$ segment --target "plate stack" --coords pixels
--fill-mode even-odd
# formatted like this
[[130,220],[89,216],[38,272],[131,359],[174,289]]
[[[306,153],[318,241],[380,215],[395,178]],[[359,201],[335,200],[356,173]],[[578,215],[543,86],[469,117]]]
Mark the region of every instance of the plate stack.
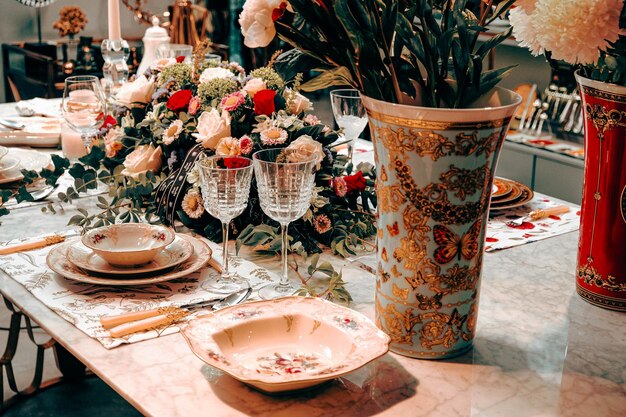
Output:
[[533,191],[527,186],[516,181],[498,177],[495,177],[493,186],[490,207],[490,211],[510,209],[521,206],[528,203],[533,199],[534,195]]
[[70,240],[52,249],[46,259],[48,266],[54,271],[67,278],[85,283],[105,285],[147,285],[183,277],[205,266],[211,257],[211,249],[202,241],[191,236],[178,234],[166,227],[135,223],[105,226],[90,231],[80,238]]

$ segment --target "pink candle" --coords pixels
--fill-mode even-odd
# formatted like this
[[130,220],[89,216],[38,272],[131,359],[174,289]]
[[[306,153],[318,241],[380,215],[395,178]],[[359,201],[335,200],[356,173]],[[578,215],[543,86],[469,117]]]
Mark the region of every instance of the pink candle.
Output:
[[86,155],[86,149],[82,140],[81,134],[77,132],[70,127],[66,123],[62,123],[61,128],[61,139],[62,151],[65,156],[69,159],[73,160]]
[[119,0],[108,0],[108,38],[111,40],[118,40],[122,39],[121,34],[120,23]]

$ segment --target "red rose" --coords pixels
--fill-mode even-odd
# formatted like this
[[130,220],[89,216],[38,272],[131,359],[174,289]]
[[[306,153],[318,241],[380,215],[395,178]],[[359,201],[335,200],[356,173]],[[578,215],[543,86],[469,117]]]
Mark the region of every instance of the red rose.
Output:
[[103,128],[105,128],[107,129],[116,125],[117,123],[115,118],[110,115],[107,115],[103,124]]
[[178,56],[177,58],[176,56],[176,61],[177,63],[181,63],[185,60],[185,56]]
[[253,98],[254,106],[254,110],[255,114],[260,115],[265,115],[270,116],[274,113],[275,109],[274,99],[276,94],[277,93],[273,90],[264,89],[266,90],[261,90],[256,93]]
[[249,159],[241,157],[235,157],[225,157],[222,159],[224,167],[228,169],[234,169],[247,167],[251,165],[251,161]]
[[185,89],[176,92],[169,98],[166,104],[166,107],[176,113],[186,110],[188,106],[192,96],[192,90]]
[[364,191],[367,185],[367,182],[363,175],[362,171],[357,171],[357,173],[352,175],[345,176],[343,177],[346,183],[347,187],[347,192],[358,191]]
[[279,6],[278,8],[273,9],[272,14],[272,21],[276,21],[277,20],[283,16],[287,7],[287,2],[282,2]]

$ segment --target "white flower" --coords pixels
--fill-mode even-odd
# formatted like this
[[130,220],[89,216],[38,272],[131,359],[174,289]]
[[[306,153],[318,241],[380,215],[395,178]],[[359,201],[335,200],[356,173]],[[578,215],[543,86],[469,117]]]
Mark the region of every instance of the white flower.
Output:
[[204,212],[204,206],[203,201],[201,195],[197,189],[191,188],[184,197],[181,205],[184,212],[191,218],[196,219],[201,217]]
[[258,91],[266,89],[266,82],[260,78],[252,78],[244,85],[243,90],[247,92],[250,97],[253,98],[256,93]]
[[199,186],[201,180],[199,171],[196,164],[194,164],[190,170],[188,172],[186,177],[186,181],[194,186]]
[[128,154],[123,162],[124,168],[121,173],[124,175],[136,178],[139,174],[147,172],[149,170],[155,172],[159,170],[161,166],[162,150],[160,146],[155,147],[151,144],[147,145],[138,145],[135,150]]
[[538,0],[534,11],[530,17],[534,20],[533,25],[541,30],[537,36],[540,42],[545,49],[552,52],[552,58],[572,63],[591,64],[598,60],[600,50],[606,50],[610,42],[615,42],[620,34],[619,21],[621,12],[624,4],[624,0]]
[[216,148],[216,155],[231,156],[239,156],[241,153],[241,151],[238,139],[229,136],[221,139],[218,144]]
[[528,14],[533,13],[535,9],[537,1],[538,0],[516,0],[515,3],[515,8],[522,8]]
[[310,160],[312,158],[315,160],[318,170],[325,155],[321,143],[316,141],[309,135],[303,135],[288,145],[286,149],[293,151],[286,154],[288,162],[302,162]]
[[196,139],[196,142],[201,143],[204,148],[211,149],[215,149],[220,140],[224,137],[231,136],[231,120],[230,115],[226,112],[219,113],[214,107],[209,111],[204,111],[198,119],[197,132],[192,134]]
[[525,12],[522,8],[517,7],[509,11],[509,19],[513,27],[513,35],[519,42],[520,46],[528,48],[534,56],[544,53],[544,49],[538,39],[538,33],[534,23],[533,17]]
[[288,108],[286,109],[292,114],[300,114],[301,112],[313,110],[312,102],[307,98],[301,94],[296,92],[289,88],[286,88],[283,95],[286,100]]
[[151,69],[158,71],[162,71],[163,69],[168,67],[176,63],[177,62],[175,58],[162,58],[155,61],[151,64]]
[[133,81],[125,83],[117,92],[115,96],[115,101],[121,105],[128,107],[143,106],[151,101],[152,96],[154,89],[154,82],[148,79],[142,74]]
[[275,145],[282,144],[287,140],[288,134],[286,130],[276,127],[271,127],[260,132],[260,137],[262,144],[266,146],[271,145]]
[[224,68],[218,67],[212,67],[204,70],[199,78],[200,83],[205,83],[213,79],[220,78],[233,78],[233,73],[229,70]]
[[247,0],[244,5],[243,10],[239,17],[239,22],[244,39],[244,43],[248,48],[265,47],[274,39],[276,32],[273,16],[275,9],[279,13],[288,7],[288,2],[281,0]]
[[171,123],[169,127],[163,132],[163,144],[169,145],[176,140],[179,136],[183,129],[183,122],[180,120],[176,120]]

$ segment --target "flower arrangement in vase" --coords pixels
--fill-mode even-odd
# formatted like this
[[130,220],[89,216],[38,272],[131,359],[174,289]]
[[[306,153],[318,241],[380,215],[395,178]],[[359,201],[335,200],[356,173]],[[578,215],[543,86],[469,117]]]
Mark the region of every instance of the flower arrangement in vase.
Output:
[[514,1],[486,1],[479,11],[469,9],[467,0],[314,0],[247,0],[239,19],[245,43],[249,47],[265,46],[276,36],[295,48],[279,56],[275,68],[284,75],[314,68],[317,75],[300,85],[306,91],[337,85],[349,85],[359,90],[368,114],[376,156],[378,210],[376,308],[376,324],[391,336],[391,351],[419,358],[444,358],[461,354],[471,347],[475,328],[484,239],[491,188],[498,155],[512,115],[521,100],[518,95],[495,86],[512,68],[487,69],[482,62],[490,51],[510,35],[510,29],[478,41],[487,25],[507,11]]
[[77,56],[77,46],[74,37],[85,28],[88,21],[86,15],[80,7],[76,6],[63,6],[59,12],[59,19],[53,24],[53,28],[58,30],[60,37],[69,36],[69,41],[67,47],[67,60],[76,60]]
[[516,38],[535,55],[545,53],[551,63],[562,60],[574,65],[583,105],[585,144],[585,163],[576,285],[577,291],[586,301],[610,309],[626,311],[626,265],[623,261],[623,255],[626,251],[626,172],[623,167],[626,163],[626,149],[623,145],[626,140],[626,35],[626,8],[623,0],[587,0],[581,1],[526,0],[516,2],[517,7],[509,14]]

